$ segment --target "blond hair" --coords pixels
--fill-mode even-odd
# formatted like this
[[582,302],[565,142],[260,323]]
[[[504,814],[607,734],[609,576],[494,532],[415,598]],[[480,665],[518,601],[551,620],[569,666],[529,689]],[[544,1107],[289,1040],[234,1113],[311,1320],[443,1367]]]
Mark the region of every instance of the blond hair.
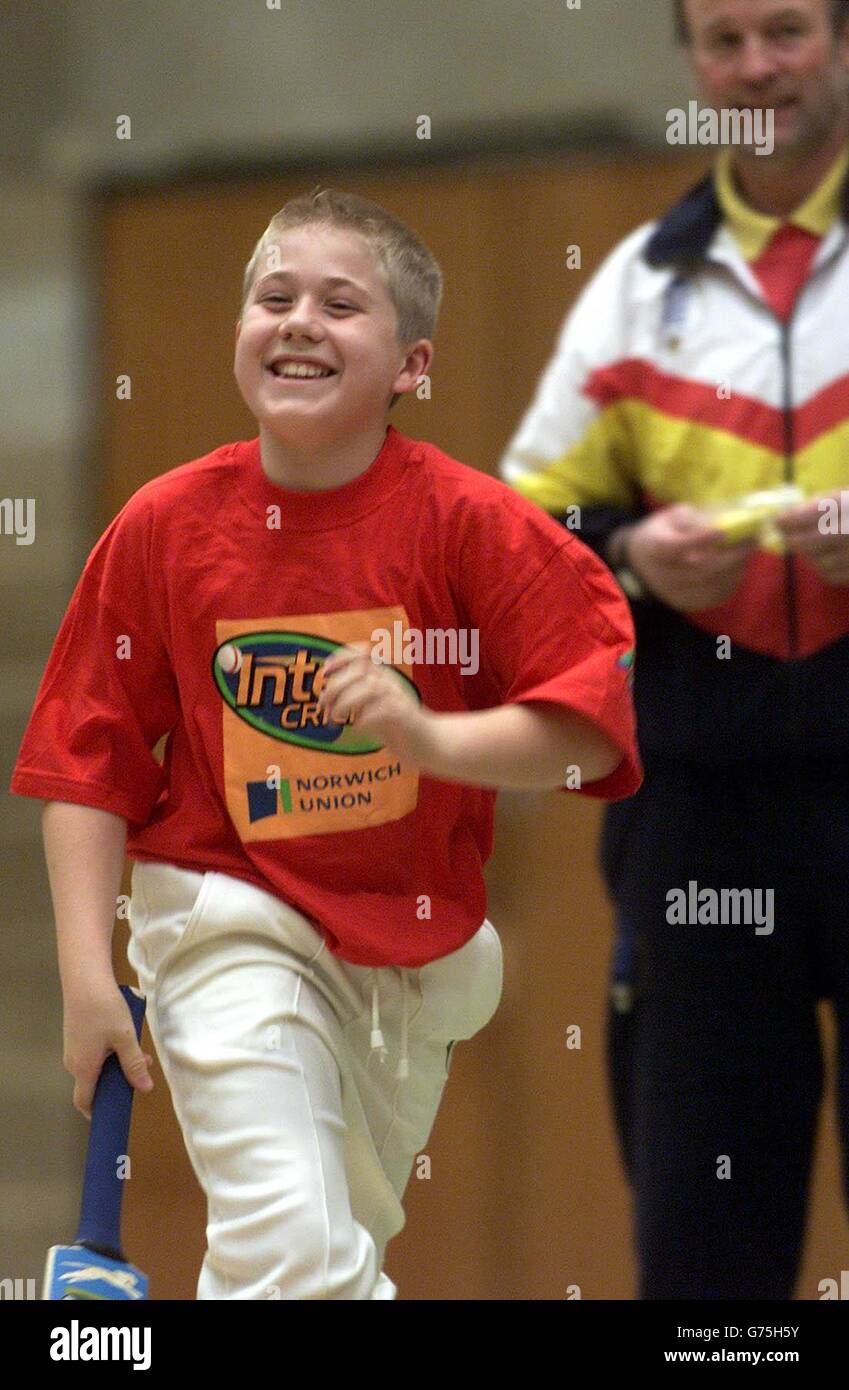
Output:
[[409,345],[421,338],[433,339],[442,294],[442,274],[439,265],[423,241],[406,224],[377,204],[361,196],[318,187],[312,193],[291,199],[273,216],[256,246],[244,272],[241,306],[243,312],[263,255],[281,233],[292,228],[320,224],[356,232],[368,242],[383,273],[389,294],[397,313],[397,337],[400,344]]

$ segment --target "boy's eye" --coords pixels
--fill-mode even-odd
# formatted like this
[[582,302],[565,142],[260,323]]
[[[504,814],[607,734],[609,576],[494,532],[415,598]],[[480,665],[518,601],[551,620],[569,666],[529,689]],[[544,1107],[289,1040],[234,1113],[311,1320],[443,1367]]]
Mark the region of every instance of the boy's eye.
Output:
[[[263,302],[269,304],[287,304],[292,302],[288,296],[276,295],[269,295],[264,297]],[[356,311],[357,306],[347,302],[341,301],[333,301],[328,306],[329,308],[347,311]]]

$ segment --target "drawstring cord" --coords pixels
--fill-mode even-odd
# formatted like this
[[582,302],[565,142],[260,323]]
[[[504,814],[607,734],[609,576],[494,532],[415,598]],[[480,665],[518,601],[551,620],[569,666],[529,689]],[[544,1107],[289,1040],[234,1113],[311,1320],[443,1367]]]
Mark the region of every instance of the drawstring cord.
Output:
[[[401,1053],[395,1074],[396,1080],[406,1080],[409,1076],[408,1045],[408,982],[406,970],[401,969],[402,996]],[[380,1025],[378,972],[376,968],[373,973],[372,988],[372,1019],[370,1052],[378,1051],[383,1062],[388,1052]]]
[[401,970],[402,981],[402,1013],[401,1036],[401,1054],[396,1072],[396,1079],[401,1080],[407,1079],[409,1075],[408,1050],[408,1005],[407,996],[408,982],[406,970]]
[[379,991],[377,970],[373,972],[372,995],[372,1010],[371,1053],[379,1049],[383,1057],[387,1051],[380,1026],[379,1011]]

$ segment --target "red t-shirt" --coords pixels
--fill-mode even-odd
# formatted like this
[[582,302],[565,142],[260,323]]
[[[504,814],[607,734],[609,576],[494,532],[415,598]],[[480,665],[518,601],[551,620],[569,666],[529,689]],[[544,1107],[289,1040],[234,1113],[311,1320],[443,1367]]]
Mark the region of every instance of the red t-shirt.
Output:
[[[534,700],[565,706],[592,719],[623,752],[615,773],[581,790],[615,800],[633,793],[641,781],[629,685],[634,638],[629,609],[604,565],[575,536],[511,488],[389,427],[381,451],[364,475],[332,491],[296,492],[276,486],[262,470],[259,440],[226,444],[145,484],[130,498],[92,550],[57,635],[11,779],[13,793],[99,807],[128,819],[127,856],[225,872],[250,881],[290,903],[323,930],[331,950],[354,964],[416,967],[457,949],[475,933],[487,911],[482,867],[492,850],[495,791],[432,779],[348,727],[322,723],[312,685],[319,662],[339,644],[372,639],[435,712],[460,712]],[[161,765],[151,750],[169,732]],[[453,649],[445,632],[467,634]]]

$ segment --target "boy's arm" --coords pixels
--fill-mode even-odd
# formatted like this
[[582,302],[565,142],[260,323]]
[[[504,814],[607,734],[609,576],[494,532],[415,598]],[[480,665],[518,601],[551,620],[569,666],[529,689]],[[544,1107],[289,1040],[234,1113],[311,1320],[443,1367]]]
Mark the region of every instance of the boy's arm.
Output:
[[122,817],[88,806],[52,801],[43,805],[42,830],[56,926],[60,977],[65,997],[97,983],[114,983],[111,946],[117,899],[124,865],[127,824]]
[[613,773],[622,760],[621,750],[592,722],[563,708],[527,703],[468,713],[439,714],[420,709],[421,721],[417,744],[411,753],[423,773],[444,780],[498,788],[531,789],[562,788],[570,769],[578,768],[577,785],[602,779]]
[[[175,729],[183,713],[169,642],[168,597],[163,558],[168,549],[158,521],[158,480],[135,493],[116,516],[91,551],[70,600],[52,648],[13,771],[10,791],[45,801],[42,822],[46,858],[57,928],[57,944],[64,1005],[64,1066],[75,1078],[74,1105],[87,1116],[103,1060],[114,1051],[129,1082],[144,1091],[152,1087],[129,1009],[112,971],[111,939],[124,860],[127,825],[146,826],[165,784],[167,771],[153,750],[163,735]],[[153,552],[155,539],[165,550]]]
[[127,821],[118,815],[88,806],[52,801],[43,807],[42,828],[57,934],[59,966],[64,1006],[64,1066],[75,1077],[74,1105],[90,1117],[91,1103],[103,1060],[110,1050],[116,1051],[128,1081],[146,1091],[151,1088],[145,1057],[137,1043],[131,1016],[114,977],[111,946],[117,899],[124,865]]
[[[376,737],[400,756],[410,758],[423,773],[438,779],[497,788],[531,789],[562,788],[567,781],[577,787],[607,779],[623,762],[623,750],[594,720],[543,699],[512,702],[491,709],[459,713],[439,713],[419,704],[382,664],[375,664],[362,642],[336,652],[326,661],[319,705],[336,722],[352,721],[352,726]],[[577,767],[578,773],[573,782],[569,772]]]

